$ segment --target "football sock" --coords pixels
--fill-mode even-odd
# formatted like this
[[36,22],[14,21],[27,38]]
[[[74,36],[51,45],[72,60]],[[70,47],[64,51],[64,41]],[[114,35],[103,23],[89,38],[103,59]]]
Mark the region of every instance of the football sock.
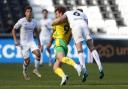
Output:
[[92,55],[97,64],[99,71],[102,71],[103,70],[100,60],[98,52],[95,50],[93,50],[92,53]]
[[64,63],[70,65],[74,67],[76,64],[72,59],[67,57],[63,57],[62,59],[62,63]]
[[61,68],[60,67],[54,70],[55,74],[56,74],[60,77],[66,76],[65,75],[65,74]]
[[78,53],[78,56],[80,64],[82,67],[82,69],[83,73],[87,73],[87,69],[86,68],[84,56],[83,52],[79,52],[81,53]]
[[81,53],[78,53],[78,56],[80,64],[83,68],[86,68],[85,63],[84,55],[82,51]]
[[43,53],[41,53],[40,65],[41,64],[43,63]]
[[40,60],[39,62],[36,58],[35,60],[35,69],[39,70],[37,69],[39,69]]
[[24,61],[23,66],[23,70],[26,70],[29,64],[29,61]]

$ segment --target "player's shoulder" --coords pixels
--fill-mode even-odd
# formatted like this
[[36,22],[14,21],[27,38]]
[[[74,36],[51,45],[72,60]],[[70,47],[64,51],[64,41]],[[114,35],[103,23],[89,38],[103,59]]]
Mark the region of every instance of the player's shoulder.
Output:
[[26,21],[25,17],[23,17],[18,20],[20,22]]
[[32,22],[35,24],[39,24],[39,23],[36,19],[32,18]]
[[32,19],[33,22],[37,22],[37,20],[33,18]]

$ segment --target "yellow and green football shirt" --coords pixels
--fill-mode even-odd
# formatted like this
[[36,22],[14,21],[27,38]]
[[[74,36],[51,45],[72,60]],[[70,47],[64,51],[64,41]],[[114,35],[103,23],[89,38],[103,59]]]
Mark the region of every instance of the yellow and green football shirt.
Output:
[[70,39],[71,34],[71,30],[68,23],[66,22],[67,23],[63,23],[59,25],[54,26],[53,29],[54,30],[53,37],[56,41],[56,39],[61,39],[65,41],[67,45]]
[[68,50],[67,46],[70,39],[71,34],[71,30],[68,23],[62,23],[64,24],[57,25],[53,27],[53,31],[54,29],[53,33],[54,31],[53,36],[53,37],[55,40],[55,51],[54,49],[55,53],[56,54],[60,52],[64,52],[66,56],[68,51]]

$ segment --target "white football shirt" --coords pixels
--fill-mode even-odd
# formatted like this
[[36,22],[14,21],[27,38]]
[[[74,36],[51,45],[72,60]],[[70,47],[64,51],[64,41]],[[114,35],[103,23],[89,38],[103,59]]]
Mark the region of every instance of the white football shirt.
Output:
[[28,44],[26,43],[34,41],[33,33],[36,27],[37,29],[38,27],[38,25],[36,20],[34,19],[33,18],[30,22],[28,21],[27,20],[25,17],[18,20],[18,21],[14,26],[15,29],[20,29],[20,42],[21,46],[23,44]]
[[52,23],[52,19],[48,18],[46,19],[41,19],[40,22],[40,26],[41,30],[40,37],[45,37],[43,38],[50,37],[52,32],[52,28],[51,23]]
[[82,21],[86,22],[84,21],[88,22],[88,19],[86,15],[82,12],[78,10],[71,10],[73,11],[68,11],[64,13],[67,17],[68,18],[68,22],[69,22],[71,28],[72,28],[77,25],[81,23],[79,22],[84,22]]

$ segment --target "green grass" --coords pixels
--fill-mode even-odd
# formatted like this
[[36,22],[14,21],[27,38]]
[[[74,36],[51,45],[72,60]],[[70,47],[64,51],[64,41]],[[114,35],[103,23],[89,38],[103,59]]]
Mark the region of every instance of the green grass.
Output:
[[30,78],[32,78],[28,81],[24,80],[23,76],[22,75],[22,65],[20,64],[0,64],[0,89],[128,89],[128,63],[104,63],[103,66],[104,64],[105,75],[104,79],[101,80],[97,77],[99,77],[99,73],[95,64],[91,64],[87,65],[89,73],[89,75],[86,82],[82,83],[81,81],[81,77],[78,77],[76,72],[72,67],[65,65],[63,67],[64,70],[67,75],[69,75],[69,80],[67,83],[67,85],[60,87],[59,84],[61,80],[61,79],[57,77],[54,73],[52,69],[53,68],[46,65],[43,65],[40,70],[41,70],[42,77],[41,79],[36,77],[36,76],[32,74],[33,65],[32,64],[29,66],[29,70]]

